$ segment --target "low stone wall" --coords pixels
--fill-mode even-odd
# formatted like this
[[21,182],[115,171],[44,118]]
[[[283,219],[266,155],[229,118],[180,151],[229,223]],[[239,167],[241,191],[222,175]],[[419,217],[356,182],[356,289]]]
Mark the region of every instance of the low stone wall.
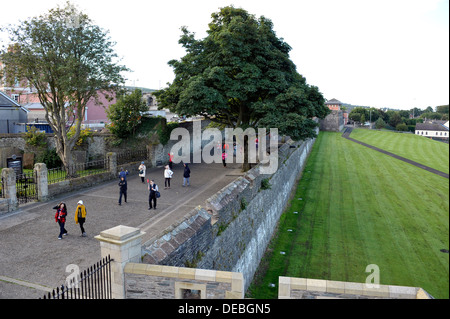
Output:
[[125,284],[125,298],[130,299],[233,299],[242,299],[244,296],[244,287],[242,274],[229,272],[199,269],[134,263],[127,263],[124,269]]
[[336,281],[312,279],[306,278],[279,277],[278,299],[433,299],[423,288],[388,285],[377,285],[361,283]]

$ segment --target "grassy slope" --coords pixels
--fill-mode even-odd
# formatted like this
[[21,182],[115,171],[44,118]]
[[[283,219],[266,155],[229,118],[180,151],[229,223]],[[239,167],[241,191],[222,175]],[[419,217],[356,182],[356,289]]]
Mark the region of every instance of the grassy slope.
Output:
[[352,132],[351,137],[358,140],[391,152],[422,164],[428,166],[446,173],[449,173],[449,144],[437,141],[434,141],[425,137],[412,134],[405,134],[386,131],[376,131],[364,129],[357,129]]
[[[441,253],[440,249],[449,247],[449,184],[447,179],[432,174],[342,138],[339,133],[321,132],[311,154],[291,205],[281,217],[277,234],[269,246],[268,252],[261,263],[259,273],[249,290],[249,296],[256,298],[277,298],[278,276],[285,276],[359,282],[364,282],[369,273],[365,273],[366,266],[373,263],[379,266],[381,284],[400,285],[422,287],[437,298],[449,298],[449,255]],[[269,283],[275,283],[276,287],[270,288]],[[279,251],[286,251],[282,256]]]

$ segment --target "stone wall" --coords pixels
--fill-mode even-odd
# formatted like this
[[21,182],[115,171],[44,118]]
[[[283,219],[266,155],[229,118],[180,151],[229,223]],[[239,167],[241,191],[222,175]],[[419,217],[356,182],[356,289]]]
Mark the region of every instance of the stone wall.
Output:
[[344,127],[344,122],[343,111],[341,110],[332,110],[330,114],[325,117],[325,119],[323,119],[319,120],[320,129],[321,131],[325,131],[340,132]]
[[144,264],[138,263],[129,263],[124,267],[125,281],[124,279],[125,298],[130,299],[233,299],[242,299],[244,296],[243,274],[237,273],[209,270]]
[[[165,231],[165,236],[143,243],[143,262],[148,263],[182,267],[187,266],[208,269],[236,272],[243,274],[246,290],[250,283],[271,238],[281,215],[289,201],[292,190],[294,189],[315,139],[305,141],[297,142],[290,140],[279,148],[278,170],[273,175],[266,175],[260,174],[260,167],[256,166],[244,175],[224,188],[214,196],[207,200],[205,207],[198,207],[188,214],[182,222]],[[270,183],[270,189],[263,189],[262,184],[263,179]]]
[[426,291],[421,288],[390,285],[378,285],[362,283],[325,280],[302,278],[285,277],[279,276],[278,299],[433,299]]

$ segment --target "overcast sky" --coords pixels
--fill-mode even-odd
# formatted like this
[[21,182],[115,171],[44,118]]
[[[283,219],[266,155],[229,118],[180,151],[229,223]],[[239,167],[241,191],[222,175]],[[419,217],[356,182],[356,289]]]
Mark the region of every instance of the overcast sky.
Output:
[[[99,26],[110,31],[110,36],[117,44],[115,48],[125,65],[135,72],[126,75],[127,85],[158,89],[166,86],[174,79],[173,69],[166,63],[172,59],[179,59],[185,53],[178,41],[181,34],[180,27],[185,26],[199,38],[205,37],[212,13],[227,5],[243,8],[257,17],[264,16],[272,20],[277,36],[283,38],[292,48],[290,57],[309,84],[317,86],[327,100],[335,98],[345,103],[367,106],[406,109],[449,104],[449,0],[227,0],[169,0],[165,1],[111,0],[71,0]],[[61,0],[22,0],[18,2],[2,0],[0,7],[0,25],[15,24],[22,20],[45,13],[50,9],[66,2]],[[0,39],[6,41],[4,33]]]

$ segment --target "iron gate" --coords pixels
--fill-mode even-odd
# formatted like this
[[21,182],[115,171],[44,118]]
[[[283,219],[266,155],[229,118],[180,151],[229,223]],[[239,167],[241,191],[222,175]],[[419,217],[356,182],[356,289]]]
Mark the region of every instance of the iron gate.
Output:
[[19,204],[26,203],[32,201],[36,201],[38,198],[37,186],[36,179],[33,172],[29,173],[25,173],[16,175],[16,188],[17,200]]

